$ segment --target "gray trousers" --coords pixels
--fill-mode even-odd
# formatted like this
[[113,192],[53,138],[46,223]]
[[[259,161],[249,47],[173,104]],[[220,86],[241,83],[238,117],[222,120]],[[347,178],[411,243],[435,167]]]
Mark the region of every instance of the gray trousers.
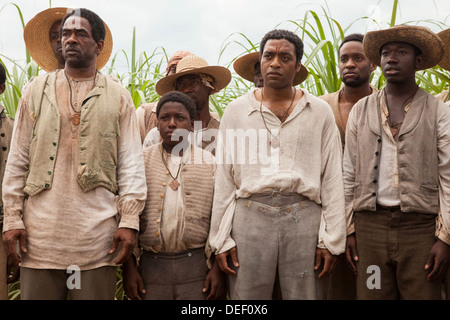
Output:
[[206,294],[202,292],[207,274],[209,270],[207,266],[204,247],[175,254],[165,253],[155,253],[148,251],[144,251],[140,259],[139,270],[147,293],[141,297],[145,300],[202,300],[206,299]]
[[73,300],[113,300],[115,296],[116,280],[116,267],[108,266],[80,272],[79,284],[77,280],[71,281],[71,277],[76,273],[67,273],[66,270],[34,269],[21,267],[20,272],[21,300],[64,300],[68,299]]
[[267,300],[272,299],[274,284],[278,279],[281,299],[323,299],[325,281],[317,279],[318,271],[314,271],[315,255],[318,239],[318,234],[321,217],[321,206],[295,193],[282,193],[276,191],[268,193],[253,195],[249,198],[237,200],[231,235],[236,244],[239,266],[236,270],[238,276],[228,276],[230,300]]

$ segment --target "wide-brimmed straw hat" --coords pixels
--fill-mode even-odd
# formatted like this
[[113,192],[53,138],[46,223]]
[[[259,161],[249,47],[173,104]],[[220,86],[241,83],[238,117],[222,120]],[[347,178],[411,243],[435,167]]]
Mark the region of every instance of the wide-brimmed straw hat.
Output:
[[[50,35],[50,30],[54,23],[62,20],[66,14],[72,11],[73,9],[61,7],[51,8],[38,13],[37,15],[28,22],[24,29],[24,39],[26,47],[30,55],[33,59],[41,68],[47,72],[50,72],[58,68],[58,62],[55,56],[51,44]],[[97,58],[97,69],[100,70],[105,66],[109,59],[112,52],[113,42],[112,35],[110,30],[106,23],[104,23],[106,32],[103,50],[101,52]]]
[[442,58],[438,65],[444,69],[449,70],[450,72],[450,28],[446,29],[447,30],[442,31],[437,34],[440,38],[443,44],[444,48],[444,53]]
[[438,36],[426,27],[417,26],[399,25],[387,29],[367,32],[364,37],[363,44],[364,53],[369,60],[378,66],[380,66],[380,59],[381,61],[380,50],[383,45],[392,42],[405,42],[413,45],[420,49],[423,55],[423,63],[419,71],[433,67],[438,64],[442,57],[443,53],[443,47],[442,42]]
[[[238,74],[243,78],[251,82],[254,82],[255,69],[254,67],[256,63],[260,61],[260,52],[252,52],[240,57],[233,63],[233,67],[237,74]],[[302,64],[299,72],[297,72],[294,78],[293,83],[294,86],[299,84],[303,82],[307,78],[308,74],[308,70]]]
[[227,68],[220,66],[209,66],[207,62],[202,58],[192,54],[181,59],[177,64],[176,73],[163,78],[158,81],[155,86],[157,93],[161,96],[170,91],[175,90],[175,82],[180,77],[189,74],[197,74],[202,73],[207,74],[213,77],[215,81],[214,86],[214,93],[218,92],[227,86],[231,80],[231,72]]

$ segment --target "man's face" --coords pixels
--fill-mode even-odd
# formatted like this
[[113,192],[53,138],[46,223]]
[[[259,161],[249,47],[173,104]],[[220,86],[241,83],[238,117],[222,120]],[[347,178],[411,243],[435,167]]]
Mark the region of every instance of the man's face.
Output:
[[358,41],[350,41],[343,44],[339,51],[339,64],[340,76],[345,85],[349,87],[359,87],[364,84],[368,83],[371,74],[376,67],[368,60],[364,54],[363,49],[362,43]]
[[264,81],[261,72],[261,66],[260,62],[258,62],[255,64],[255,68],[254,79],[253,81],[256,87],[258,88],[262,88],[264,83]]
[[381,49],[381,56],[380,65],[387,82],[395,83],[404,81],[415,76],[415,72],[422,62],[422,54],[416,56],[416,54],[414,46],[408,43],[402,42],[391,42],[384,45]]
[[63,55],[68,65],[73,68],[81,68],[96,64],[97,57],[103,48],[104,41],[100,40],[98,43],[94,40],[90,23],[86,18],[75,16],[70,16],[65,22],[63,27],[61,36]]
[[208,105],[209,98],[210,92],[211,94],[211,89],[207,87],[203,84],[201,79],[198,74],[188,74],[182,76],[176,80],[175,89],[184,93],[190,96],[194,101],[198,110],[201,110],[204,106]]
[[61,21],[56,21],[52,26],[50,30],[50,35],[49,33],[52,48],[54,54],[58,61],[58,64],[63,65],[65,61],[63,56],[62,53],[62,49],[60,33],[60,29]]
[[[191,119],[189,112],[183,104],[179,102],[167,101],[169,102],[164,103],[159,112],[158,118],[157,127],[159,131],[163,142],[165,146],[169,146],[173,147],[179,143],[183,138],[183,134],[187,134],[188,132],[192,130],[193,124],[193,119]],[[178,129],[185,129],[183,130],[175,131]]]
[[264,85],[270,87],[279,89],[288,86],[292,86],[292,85],[295,74],[300,70],[301,64],[300,60],[297,64],[296,57],[296,48],[291,42],[285,39],[270,39],[265,44],[261,58],[261,72],[263,77]]

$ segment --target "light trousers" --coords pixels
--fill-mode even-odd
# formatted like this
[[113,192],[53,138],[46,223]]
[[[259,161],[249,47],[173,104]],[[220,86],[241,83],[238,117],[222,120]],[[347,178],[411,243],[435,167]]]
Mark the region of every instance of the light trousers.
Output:
[[296,299],[323,299],[324,281],[317,278],[318,272],[314,270],[315,256],[318,240],[318,234],[321,217],[321,206],[295,193],[283,193],[275,191],[269,193],[253,195],[249,198],[237,200],[231,235],[236,244],[239,266],[236,270],[238,276],[228,276],[230,290],[229,295],[231,300],[272,300],[274,285],[278,279],[279,285],[279,294],[283,300]]

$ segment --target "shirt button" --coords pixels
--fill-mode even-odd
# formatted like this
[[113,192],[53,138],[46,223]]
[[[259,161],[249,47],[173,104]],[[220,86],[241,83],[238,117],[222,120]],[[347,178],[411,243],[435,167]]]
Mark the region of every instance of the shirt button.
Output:
[[160,234],[159,230],[158,232],[157,230],[155,233],[156,236],[159,236]]
[[161,193],[160,196],[162,198],[164,198],[164,193]]
[[264,209],[261,205],[258,209],[261,213]]
[[291,213],[292,209],[291,208],[287,208],[286,211],[287,213]]
[[162,185],[165,186],[168,184],[165,182],[163,182]]

